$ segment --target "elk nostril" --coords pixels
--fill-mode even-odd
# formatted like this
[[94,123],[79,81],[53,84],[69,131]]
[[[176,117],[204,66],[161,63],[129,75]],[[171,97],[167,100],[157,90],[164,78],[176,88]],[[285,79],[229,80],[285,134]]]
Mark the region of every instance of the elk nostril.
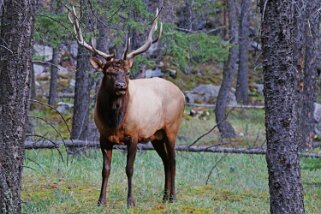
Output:
[[117,88],[121,88],[122,89],[126,88],[126,83],[124,82],[116,82],[116,84],[115,84]]

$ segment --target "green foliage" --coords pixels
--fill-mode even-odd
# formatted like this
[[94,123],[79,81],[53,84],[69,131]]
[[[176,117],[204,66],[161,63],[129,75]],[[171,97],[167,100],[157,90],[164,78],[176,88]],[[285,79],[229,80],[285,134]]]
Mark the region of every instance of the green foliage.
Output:
[[[229,45],[223,41],[220,37],[210,35],[203,33],[197,33],[189,34],[177,31],[174,25],[164,23],[163,37],[161,41],[166,47],[164,54],[170,57],[172,62],[177,65],[182,71],[186,71],[188,67],[201,63],[214,62],[222,62],[227,56]],[[122,0],[106,1],[102,1],[95,0],[91,2],[92,10],[96,12],[96,16],[100,17],[98,21],[103,21],[108,28],[112,29],[111,34],[113,45],[117,45],[118,47],[125,46],[126,35],[129,33],[147,33],[150,28],[150,24],[155,14],[149,11],[144,0],[129,1]],[[69,38],[72,31],[72,27],[67,18],[66,12],[59,14],[55,14],[51,11],[44,9],[36,16],[35,27],[35,40],[47,43],[56,48],[61,41]],[[153,60],[148,59],[144,56],[140,56],[136,61],[134,68],[132,70],[133,74],[139,72],[138,65],[143,63],[148,66],[155,66]],[[84,32],[85,40],[90,41],[89,37],[98,36],[97,29],[91,32],[90,35],[85,33],[88,29],[84,28]],[[199,0],[195,2],[194,10],[201,10],[203,5],[207,4],[204,0]],[[216,4],[210,3],[209,8],[219,8],[220,6]],[[144,36],[139,37],[144,39]],[[139,41],[141,44],[143,41]]]
[[170,25],[166,25],[164,28],[164,37],[162,40],[167,46],[168,54],[172,56],[174,61],[177,63],[182,70],[186,70],[190,64],[200,64],[208,62],[221,62],[225,60],[228,55],[229,44],[223,41],[220,37],[216,36],[209,35],[205,33],[193,33],[189,34],[181,32],[174,30],[174,26]]
[[55,14],[51,12],[45,10],[40,13],[41,14],[36,15],[35,20],[35,28],[34,37],[36,41],[41,42],[49,43],[52,47],[56,47],[60,44],[62,40],[67,39],[70,35],[71,30],[72,32],[72,28],[67,18],[66,14]]
[[[199,33],[187,34],[176,30],[174,25],[164,23],[163,35],[160,41],[167,46],[165,53],[167,56],[171,56],[173,62],[178,65],[180,69],[184,71],[190,66],[196,64],[210,62],[221,62],[225,60],[228,54],[229,44],[225,42],[219,37],[210,35],[203,33]],[[125,32],[134,32],[145,33],[149,31],[150,27],[149,23],[153,20],[154,14],[149,12],[143,0],[129,1],[116,0],[108,3],[94,3],[99,14],[105,18],[104,22],[108,23],[108,25],[115,25],[119,28],[125,29]],[[113,43],[116,45],[125,45],[125,35],[124,31],[115,30],[115,36]],[[151,60],[147,60],[144,56],[140,56],[136,61],[135,66],[132,70],[134,74],[139,71],[137,65],[143,63],[148,63],[144,65],[151,66],[155,65]],[[204,4],[204,1],[197,1],[198,5]],[[210,6],[216,8],[220,6],[215,4]]]
[[321,168],[321,161],[318,157],[317,159],[303,159],[303,162],[302,169],[312,170],[310,171],[320,170]]

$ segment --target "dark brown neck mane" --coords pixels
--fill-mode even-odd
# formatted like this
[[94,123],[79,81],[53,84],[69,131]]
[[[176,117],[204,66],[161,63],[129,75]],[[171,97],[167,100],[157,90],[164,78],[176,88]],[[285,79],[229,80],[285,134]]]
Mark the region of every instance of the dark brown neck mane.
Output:
[[122,96],[118,96],[105,84],[103,79],[103,81],[99,90],[97,98],[96,105],[98,116],[100,119],[101,117],[101,122],[106,126],[111,129],[116,129],[120,127],[125,117],[125,116],[127,109],[129,99],[128,88],[126,94]]

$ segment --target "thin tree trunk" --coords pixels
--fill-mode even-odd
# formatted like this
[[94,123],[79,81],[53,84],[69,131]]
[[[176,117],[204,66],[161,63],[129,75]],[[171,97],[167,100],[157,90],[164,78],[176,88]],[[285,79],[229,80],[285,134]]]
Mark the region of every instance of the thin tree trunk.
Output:
[[25,125],[27,112],[27,102],[29,95],[30,74],[32,63],[31,64],[32,49],[31,42],[33,30],[33,17],[35,2],[28,0],[21,0],[17,1],[5,0],[3,3],[3,12],[1,16],[0,37],[0,123],[0,213],[21,213],[21,201],[20,197],[22,168],[24,153]]
[[59,68],[57,67],[59,63],[60,59],[60,52],[59,47],[55,47],[54,49],[53,47],[53,56],[51,68],[50,73],[50,82],[49,95],[49,99],[48,103],[49,105],[53,105],[56,103],[57,95],[58,75]]
[[[89,73],[92,69],[89,63],[89,58],[91,54],[88,50],[81,46],[79,46],[78,51],[77,61],[76,76],[75,95],[74,100],[74,106],[72,127],[71,138],[74,139],[80,139],[85,140],[88,135],[89,112],[90,100],[90,86]],[[90,27],[90,22],[89,9],[88,2],[85,0],[81,1],[82,17],[82,21],[85,25],[87,29]]]
[[30,97],[31,99],[35,99],[36,97],[36,86],[35,77],[35,73],[33,69],[31,69],[31,73],[30,84]]
[[[104,18],[105,20],[104,16],[99,16],[99,19],[97,23],[98,36],[97,39],[97,46],[96,48],[101,51],[106,53],[110,52],[108,50],[108,35],[107,30],[106,23],[103,23]],[[103,74],[100,72],[96,74],[100,77],[95,81],[95,94],[93,99],[92,100],[96,101],[96,96],[97,96],[100,85],[100,84]],[[104,2],[103,0],[99,0],[98,3],[100,7],[105,7]],[[100,58],[103,61],[106,59]]]
[[[57,92],[58,82],[58,76],[59,68],[58,66],[61,58],[60,53],[60,46],[62,45],[57,45],[57,47],[54,47],[53,50],[53,54],[52,63],[50,71],[50,80],[49,97],[48,104],[50,105],[54,105],[56,102],[57,96],[58,90]],[[52,13],[56,14],[60,14],[63,13],[63,6],[61,2],[51,1],[50,4],[50,8]]]
[[248,104],[249,100],[248,87],[248,73],[249,69],[248,65],[249,47],[250,46],[249,41],[249,20],[251,9],[251,1],[249,0],[242,0],[241,6],[240,27],[239,50],[239,62],[238,73],[236,91],[236,99],[238,103],[247,104]]
[[[99,17],[100,21],[97,22],[98,37],[97,38],[97,49],[103,52],[108,53],[108,40],[107,29],[104,23],[102,23],[102,19],[103,21],[105,17],[101,16]],[[94,100],[96,100],[96,96],[98,92],[100,86],[100,82],[102,77],[102,74],[100,73],[97,74],[101,77],[97,79],[95,83],[95,91],[96,91],[95,95]],[[104,6],[104,2],[101,0],[99,0],[99,4],[100,6]],[[105,59],[100,59],[103,60]]]
[[223,74],[223,78],[220,90],[218,95],[217,100],[215,111],[216,121],[218,125],[218,128],[223,138],[235,137],[236,135],[234,130],[230,123],[227,121],[226,114],[226,110],[228,99],[228,95],[230,90],[232,86],[233,76],[237,68],[237,63],[236,65],[237,60],[238,50],[237,44],[238,40],[238,27],[236,13],[236,7],[235,0],[227,0],[227,7],[229,23],[229,28],[230,42],[232,46],[229,51],[228,61],[225,64]]
[[302,149],[310,146],[314,139],[315,133],[315,123],[313,115],[314,111],[314,103],[316,98],[315,94],[316,86],[317,66],[320,60],[320,14],[318,10],[321,6],[321,2],[318,0],[309,0],[307,4],[305,27],[304,38],[306,39],[305,48],[304,75],[303,82],[302,105],[303,103],[302,111],[299,115],[301,121],[299,129],[302,133],[302,141],[300,145]]
[[298,106],[298,78],[295,65],[295,30],[296,24],[293,1],[289,0],[265,1],[261,0],[262,16],[262,38],[263,56],[264,90],[266,114],[265,120],[267,144],[267,163],[269,176],[270,208],[271,213],[304,213],[304,207],[298,151],[298,141],[296,133],[298,126],[298,120],[297,116]]
[[185,4],[185,5],[182,9],[183,13],[182,11],[181,18],[180,27],[189,30],[193,31],[193,10],[194,0],[184,0]]

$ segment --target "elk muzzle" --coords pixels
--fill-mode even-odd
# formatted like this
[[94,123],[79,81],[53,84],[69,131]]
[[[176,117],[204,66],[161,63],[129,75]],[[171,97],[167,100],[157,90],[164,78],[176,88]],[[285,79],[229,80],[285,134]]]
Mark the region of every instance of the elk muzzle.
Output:
[[123,81],[116,81],[115,84],[115,91],[116,95],[120,96],[121,95],[125,95],[126,93],[127,87],[127,83]]

